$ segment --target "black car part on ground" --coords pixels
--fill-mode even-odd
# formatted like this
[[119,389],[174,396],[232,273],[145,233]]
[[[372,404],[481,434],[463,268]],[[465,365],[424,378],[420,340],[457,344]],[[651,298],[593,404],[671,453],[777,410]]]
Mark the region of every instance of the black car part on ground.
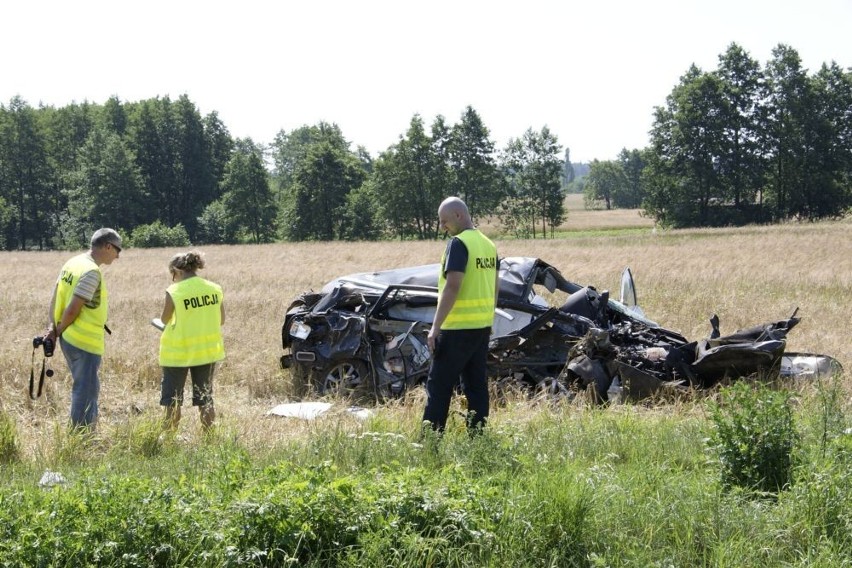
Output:
[[[717,316],[712,317],[709,338],[691,343],[678,333],[666,329],[591,286],[581,286],[566,279],[555,268],[538,258],[514,257],[501,259],[500,288],[488,361],[489,376],[499,384],[561,394],[593,386],[594,397],[604,402],[612,391],[632,400],[647,397],[663,388],[710,387],[726,377],[775,376],[787,370],[786,376],[826,371],[837,372],[839,363],[827,356],[803,354],[799,368],[784,353],[787,334],[799,321],[795,313],[789,318],[721,336]],[[342,277],[331,282],[320,293],[304,292],[289,306],[282,329],[282,366],[290,369],[300,382],[319,392],[359,393],[380,398],[399,396],[409,388],[426,380],[430,361],[426,339],[437,302],[437,264]],[[534,291],[535,285],[567,294],[567,298],[558,308],[547,306]]]

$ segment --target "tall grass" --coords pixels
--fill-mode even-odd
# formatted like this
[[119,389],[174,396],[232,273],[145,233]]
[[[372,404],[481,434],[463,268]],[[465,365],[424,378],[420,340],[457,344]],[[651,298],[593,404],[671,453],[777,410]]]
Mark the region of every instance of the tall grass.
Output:
[[16,422],[7,413],[0,411],[0,464],[8,464],[15,463],[19,458],[20,450]]
[[[852,530],[848,373],[832,383],[795,385],[790,401],[798,434],[792,484],[770,501],[757,501],[720,484],[720,466],[708,442],[711,436],[710,408],[700,396],[658,404],[591,408],[582,400],[554,405],[511,396],[494,408],[486,435],[469,439],[460,420],[452,419],[443,440],[419,439],[424,394],[414,390],[406,399],[371,409],[372,417],[362,422],[339,405],[314,422],[266,416],[267,409],[296,395],[290,376],[278,367],[281,325],[288,302],[304,289],[316,289],[336,275],[437,261],[443,245],[435,242],[315,243],[201,247],[209,264],[203,275],[224,285],[226,359],[217,372],[214,394],[219,418],[215,432],[203,437],[195,410],[187,407],[176,436],[161,436],[156,331],[148,321],[159,315],[168,278],[167,262],[176,249],[127,250],[104,271],[111,298],[107,349],[102,368],[101,421],[94,436],[76,436],[67,430],[70,379],[60,350],[48,363],[56,372],[39,400],[27,396],[33,337],[43,329],[53,281],[68,252],[0,252],[0,275],[8,282],[26,281],[25,289],[7,285],[0,292],[4,323],[0,336],[0,454],[4,480],[0,489],[0,560],[13,564],[191,565],[424,566],[849,565]],[[639,298],[648,316],[694,340],[709,335],[709,316],[719,314],[723,333],[788,316],[798,305],[803,322],[789,334],[788,350],[830,353],[848,367],[852,361],[847,325],[852,288],[852,222],[746,228],[581,236],[547,241],[498,240],[500,255],[538,256],[558,267],[569,279],[616,291],[621,268],[629,264],[636,278]],[[41,490],[36,483],[47,469],[64,473],[67,484]]]
[[[396,406],[361,423],[343,414],[322,417],[308,425],[309,434],[280,439],[262,451],[250,448],[240,439],[240,425],[227,419],[210,438],[164,440],[157,452],[139,451],[144,446],[127,440],[147,440],[151,421],[144,417],[129,418],[124,434],[111,441],[87,440],[88,457],[50,464],[65,475],[67,484],[41,489],[35,484],[42,470],[36,464],[14,468],[0,488],[0,559],[12,564],[191,565],[326,566],[660,566],[844,565],[850,556],[852,435],[835,433],[824,459],[803,444],[793,483],[768,500],[725,488],[710,440],[709,405],[703,399],[674,409],[637,406],[596,408],[577,403],[531,408],[519,398],[480,436],[469,438],[462,423],[452,424],[441,441],[420,438],[417,417]],[[805,440],[818,440],[817,421],[804,420],[825,408],[814,388],[796,391],[795,418]]]

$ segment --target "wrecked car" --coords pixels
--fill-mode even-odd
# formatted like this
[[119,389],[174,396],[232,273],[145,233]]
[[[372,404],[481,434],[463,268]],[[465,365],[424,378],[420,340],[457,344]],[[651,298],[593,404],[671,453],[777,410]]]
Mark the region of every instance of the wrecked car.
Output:
[[[839,372],[840,364],[830,356],[785,352],[786,336],[800,321],[795,312],[787,318],[721,336],[716,315],[712,319],[709,338],[693,342],[645,317],[637,302],[634,282],[629,267],[623,272],[619,300],[610,297],[609,292],[567,280],[556,268],[536,257],[507,257],[500,261],[498,298],[489,348],[488,377],[498,385],[563,396],[588,388],[599,403],[615,397],[636,400],[650,396],[665,388],[707,388],[726,378],[761,376],[807,377],[824,376]],[[427,379],[431,356],[426,341],[437,303],[438,264],[342,276],[327,283],[319,292],[304,292],[288,306],[281,332],[282,348],[281,367],[290,370],[300,383],[320,394],[360,395],[382,399],[398,397]],[[550,305],[547,296],[561,298],[559,307]]]

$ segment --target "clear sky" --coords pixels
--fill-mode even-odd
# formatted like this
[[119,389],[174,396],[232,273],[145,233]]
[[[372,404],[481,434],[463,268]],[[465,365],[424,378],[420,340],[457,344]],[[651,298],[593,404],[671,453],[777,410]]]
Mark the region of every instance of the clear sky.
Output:
[[809,74],[833,60],[846,69],[852,66],[852,0],[611,0],[607,1],[475,0],[298,0],[149,0],[138,2],[107,0],[1,0],[0,5],[0,100],[5,106],[17,94],[34,107],[43,104],[58,107],[85,100],[102,105],[112,94],[124,102],[187,94],[203,115],[216,110],[232,135],[268,144],[278,132],[324,121],[338,124],[351,146],[364,145],[374,156],[399,140],[416,112],[428,127],[438,114],[455,124],[468,104],[479,113],[499,149],[531,128],[549,127],[576,162],[613,159],[621,149],[646,147],[654,106],[665,105],[665,98],[693,62],[707,72],[716,68],[719,56],[735,41],[763,66],[770,58],[772,48],[782,42],[797,50]]

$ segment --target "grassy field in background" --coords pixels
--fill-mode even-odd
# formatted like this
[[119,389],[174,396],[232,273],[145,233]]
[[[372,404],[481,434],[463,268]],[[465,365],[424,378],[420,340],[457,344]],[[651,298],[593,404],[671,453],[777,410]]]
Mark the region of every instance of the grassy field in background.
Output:
[[[843,222],[647,233],[628,237],[585,237],[551,240],[498,240],[500,255],[538,256],[559,268],[568,279],[617,291],[621,269],[629,265],[635,275],[639,300],[649,317],[693,340],[709,335],[709,317],[718,313],[723,334],[751,325],[783,318],[798,307],[803,321],[789,334],[788,350],[826,353],[852,365],[848,315],[852,286],[852,222]],[[217,373],[217,400],[222,420],[237,419],[255,437],[271,433],[263,412],[290,395],[289,378],[279,367],[281,325],[288,303],[303,290],[315,289],[340,274],[436,262],[444,245],[439,242],[390,242],[370,243],[287,243],[253,246],[201,246],[209,265],[201,274],[223,285],[227,315],[225,338],[227,357]],[[111,299],[106,353],[102,369],[101,415],[104,429],[120,424],[136,411],[157,412],[159,369],[157,364],[158,332],[148,322],[159,315],[169,278],[166,264],[176,249],[128,249],[104,271]],[[45,327],[51,286],[68,252],[0,252],[0,274],[5,282],[20,282],[22,286],[8,285],[0,293],[5,324],[0,332],[0,404],[23,424],[28,449],[55,423],[66,419],[70,381],[61,352],[51,361],[56,371],[42,400],[30,401],[26,395],[31,365],[31,338]],[[189,412],[183,427],[192,429],[195,417]]]
[[[621,209],[613,210],[585,210],[582,194],[568,194],[564,201],[566,215],[564,222],[557,226],[554,233],[557,238],[570,238],[604,236],[619,236],[648,234],[654,230],[654,220],[643,216],[640,210]],[[492,236],[499,238],[502,230],[498,220],[488,219],[479,225],[482,230]],[[536,227],[537,235],[541,228],[540,224]]]
[[[4,324],[0,335],[0,414],[11,424],[17,451],[3,467],[8,481],[0,485],[0,505],[25,509],[32,515],[61,503],[28,492],[45,469],[60,469],[77,481],[66,499],[93,499],[80,484],[106,484],[115,495],[118,518],[130,510],[118,495],[164,491],[163,484],[213,516],[233,514],[209,501],[193,502],[206,492],[225,492],[223,504],[270,499],[276,478],[311,492],[304,510],[322,510],[316,492],[343,480],[381,491],[407,486],[404,499],[418,494],[417,483],[436,499],[481,499],[489,524],[502,508],[530,518],[505,519],[504,545],[490,544],[488,562],[474,554],[475,538],[375,543],[375,558],[392,558],[393,550],[408,551],[391,565],[518,565],[510,547],[529,553],[529,565],[547,565],[547,545],[581,544],[575,565],[752,565],[757,562],[827,566],[849,556],[849,542],[821,538],[828,532],[819,519],[796,516],[818,513],[807,500],[849,484],[807,490],[757,507],[720,493],[702,441],[710,430],[703,401],[694,399],[669,404],[588,408],[581,401],[558,407],[518,399],[494,409],[488,437],[468,441],[457,421],[437,449],[425,453],[416,436],[424,400],[421,392],[373,410],[373,418],[360,422],[339,407],[316,422],[267,417],[270,407],[293,399],[289,375],[279,368],[281,323],[288,304],[298,294],[342,274],[437,262],[443,242],[332,243],[199,247],[209,262],[202,275],[221,284],[225,293],[227,358],[216,373],[215,396],[220,428],[213,445],[200,437],[196,411],[186,406],[177,441],[163,443],[158,436],[159,401],[158,333],[148,322],[159,315],[169,278],[166,263],[178,249],[126,249],[119,260],[104,270],[110,294],[110,329],[102,370],[101,421],[95,445],[82,443],[65,433],[71,381],[60,351],[50,362],[56,372],[41,399],[31,401],[26,392],[33,362],[31,339],[45,327],[52,284],[68,252],[0,252],[0,275],[7,284],[0,293]],[[802,322],[788,336],[788,350],[824,353],[837,357],[848,371],[834,385],[844,414],[849,404],[848,370],[852,362],[848,312],[852,298],[852,223],[848,221],[756,227],[670,231],[657,230],[635,211],[587,212],[571,208],[556,240],[497,240],[500,255],[540,256],[571,280],[617,291],[621,269],[630,265],[646,315],[694,340],[708,336],[712,314],[720,316],[722,333],[788,316],[798,307]],[[798,403],[805,437],[818,438],[815,422],[827,408],[819,386],[803,386]],[[852,528],[850,505],[840,504],[836,513],[839,531]],[[378,565],[360,540],[351,565]],[[523,543],[522,524],[528,521],[539,541]],[[463,526],[468,504],[446,513]],[[198,565],[240,564],[224,555]],[[174,511],[144,521],[161,526]],[[0,533],[15,521],[0,514]],[[361,507],[371,497],[353,489]],[[181,475],[192,475],[194,489],[181,480]],[[285,464],[274,476],[264,468]],[[132,488],[123,485],[125,478],[139,480]],[[554,523],[565,531],[547,535]],[[572,522],[582,534],[567,531]],[[447,555],[458,544],[458,557]]]

